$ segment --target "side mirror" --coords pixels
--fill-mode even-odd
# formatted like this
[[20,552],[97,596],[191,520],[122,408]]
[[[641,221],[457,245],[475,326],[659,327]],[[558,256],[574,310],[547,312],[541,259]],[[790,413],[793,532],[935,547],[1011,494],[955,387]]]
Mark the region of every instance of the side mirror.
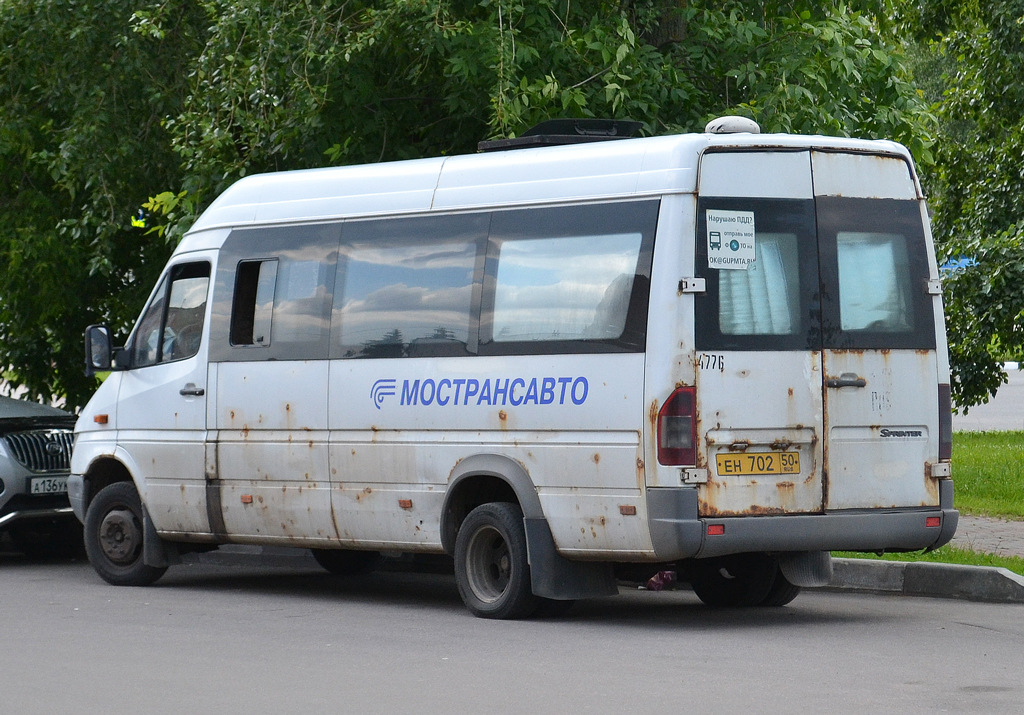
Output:
[[112,366],[112,349],[109,328],[105,325],[90,325],[85,332],[85,349],[86,375],[90,377],[101,371],[109,371]]

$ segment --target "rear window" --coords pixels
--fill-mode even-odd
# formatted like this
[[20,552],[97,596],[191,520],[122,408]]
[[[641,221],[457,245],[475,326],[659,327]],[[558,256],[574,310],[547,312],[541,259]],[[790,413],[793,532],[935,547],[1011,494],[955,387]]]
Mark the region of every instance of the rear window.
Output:
[[934,317],[931,297],[927,290],[930,265],[920,208],[916,201],[833,197],[818,197],[817,202],[818,233],[821,255],[823,332],[826,347],[837,349],[933,349],[935,345]]
[[808,199],[703,199],[698,203],[697,256],[698,275],[706,279],[706,294],[696,296],[697,348],[716,350],[785,350],[814,349],[820,342],[820,324],[817,318],[817,254],[814,248],[814,202]]
[[929,260],[919,205],[915,201],[834,197],[819,197],[815,199],[772,199],[702,198],[699,203],[696,258],[699,276],[706,278],[707,292],[696,297],[697,349],[708,350],[884,349],[888,348],[927,349],[935,348],[932,302],[927,290]]

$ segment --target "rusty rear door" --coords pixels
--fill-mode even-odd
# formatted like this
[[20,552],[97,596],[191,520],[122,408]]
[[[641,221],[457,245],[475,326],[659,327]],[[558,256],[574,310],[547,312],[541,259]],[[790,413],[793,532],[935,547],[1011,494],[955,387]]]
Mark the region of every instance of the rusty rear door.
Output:
[[936,270],[926,233],[922,204],[909,164],[901,157],[814,152],[812,156],[817,221],[821,254],[824,394],[826,448],[824,452],[826,477],[825,506],[827,510],[931,506],[938,505],[938,483],[931,477],[929,464],[938,461],[938,369],[936,352],[935,287]]
[[699,487],[699,508],[702,516],[814,513],[823,511],[823,406],[818,295],[819,277],[810,151],[736,151],[706,154],[701,160],[695,257],[697,276],[705,279],[706,292],[695,297],[695,356],[698,464],[707,467],[707,482]]

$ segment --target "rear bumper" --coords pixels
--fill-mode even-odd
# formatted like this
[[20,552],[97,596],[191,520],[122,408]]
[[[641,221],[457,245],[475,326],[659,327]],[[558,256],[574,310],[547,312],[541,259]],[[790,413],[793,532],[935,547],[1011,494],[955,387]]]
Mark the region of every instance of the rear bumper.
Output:
[[[814,514],[705,518],[697,517],[697,493],[695,489],[649,489],[647,493],[652,541],[658,558],[667,561],[693,557],[702,558],[749,552],[856,551],[874,552],[891,551],[915,551],[938,548],[951,540],[956,530],[959,514],[952,506],[953,486],[951,481],[943,479],[940,483],[940,506],[932,508],[848,511]],[[938,526],[928,526],[928,518],[938,517]],[[708,535],[711,526],[722,533]]]

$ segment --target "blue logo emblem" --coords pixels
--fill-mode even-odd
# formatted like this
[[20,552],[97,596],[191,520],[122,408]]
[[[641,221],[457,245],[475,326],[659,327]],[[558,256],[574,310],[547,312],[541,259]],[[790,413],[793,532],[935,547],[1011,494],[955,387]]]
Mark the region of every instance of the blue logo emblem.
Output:
[[371,387],[370,395],[375,407],[380,411],[381,405],[386,397],[396,395],[397,380],[392,378],[388,379],[379,379]]

